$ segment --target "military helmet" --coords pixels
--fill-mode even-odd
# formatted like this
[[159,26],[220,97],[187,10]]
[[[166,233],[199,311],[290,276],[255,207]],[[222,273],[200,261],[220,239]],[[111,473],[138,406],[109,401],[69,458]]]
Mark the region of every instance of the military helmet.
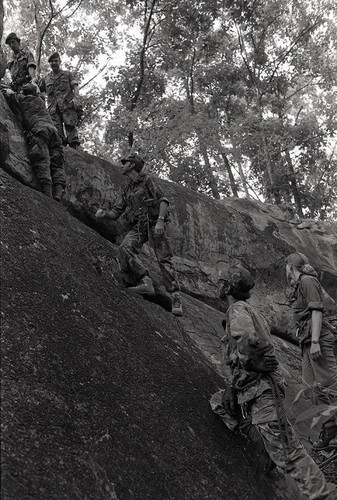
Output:
[[237,265],[229,270],[228,277],[229,284],[234,288],[239,291],[246,292],[250,291],[255,285],[253,278],[251,274],[248,270],[241,266]]
[[124,165],[125,163],[130,162],[131,164],[130,168],[125,169],[128,171],[134,169],[139,173],[141,172],[143,168],[145,163],[143,159],[138,155],[133,153],[126,157],[121,159],[121,163]]
[[220,288],[220,297],[224,299],[226,295],[239,294],[248,298],[249,296],[249,291],[254,287],[255,283],[251,274],[248,270],[243,267],[239,265],[236,265],[229,269],[230,270],[226,273],[226,277],[220,278],[221,285]]
[[36,85],[35,85],[31,83],[27,83],[22,86],[22,91],[24,95],[36,95],[37,93],[37,89]]
[[20,44],[20,38],[15,34],[17,33],[11,32],[7,37],[5,41],[6,44],[8,45],[11,40],[17,40]]

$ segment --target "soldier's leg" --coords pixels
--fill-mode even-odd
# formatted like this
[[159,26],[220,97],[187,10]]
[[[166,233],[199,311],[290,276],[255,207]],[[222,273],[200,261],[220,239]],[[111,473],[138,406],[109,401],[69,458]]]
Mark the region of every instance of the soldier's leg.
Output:
[[165,289],[170,293],[178,292],[180,290],[180,286],[176,274],[175,267],[173,261],[173,254],[168,236],[167,237],[166,231],[161,235],[156,235],[154,231],[154,227],[152,227],[150,231],[154,249],[161,271],[163,278]]
[[33,169],[40,183],[42,192],[51,198],[52,195],[52,182],[50,170],[50,159],[48,145],[45,137],[36,135],[29,139],[29,158]]
[[217,414],[228,428],[233,431],[239,431],[245,438],[254,443],[254,448],[256,451],[262,458],[266,465],[264,470],[269,472],[275,465],[267,453],[265,448],[263,439],[258,430],[257,426],[253,425],[250,413],[245,413],[241,407],[240,411],[241,415],[238,414],[237,417],[230,416],[225,409],[223,402],[223,397],[225,393],[225,390],[221,390],[211,396],[210,404],[213,412]]
[[62,114],[59,109],[58,106],[55,111],[52,113],[50,115],[52,119],[53,123],[56,128],[59,135],[63,143],[65,143],[65,137],[63,123],[63,119]]
[[252,408],[252,421],[257,427],[264,441],[265,447],[272,460],[286,473],[292,476],[296,483],[301,493],[305,495],[311,500],[315,500],[327,498],[332,498],[336,489],[334,485],[327,483],[324,475],[312,458],[308,454],[301,443],[296,437],[293,428],[287,419],[284,423],[284,432],[281,432],[280,424],[275,417],[276,411],[275,401],[271,391],[266,391],[254,401]]
[[78,134],[77,124],[78,122],[78,117],[76,111],[73,109],[67,109],[63,114],[63,119],[67,138],[67,142],[69,146],[75,149],[79,146],[80,142]]
[[60,201],[62,194],[66,184],[64,166],[64,161],[61,138],[55,133],[51,133],[49,145],[50,161],[50,166],[51,174],[53,185],[53,196],[56,201]]
[[143,245],[148,239],[146,231],[142,231],[138,226],[130,230],[122,242],[119,247],[119,257],[123,279],[126,285],[129,286],[138,282],[144,277],[148,275],[148,271],[138,257],[140,251]]
[[173,254],[169,240],[166,231],[161,235],[156,235],[153,226],[150,231],[154,249],[157,259],[159,263],[165,287],[168,292],[171,293],[172,303],[172,313],[177,316],[183,316],[183,308],[180,293],[180,286],[176,274],[175,267],[173,261]]

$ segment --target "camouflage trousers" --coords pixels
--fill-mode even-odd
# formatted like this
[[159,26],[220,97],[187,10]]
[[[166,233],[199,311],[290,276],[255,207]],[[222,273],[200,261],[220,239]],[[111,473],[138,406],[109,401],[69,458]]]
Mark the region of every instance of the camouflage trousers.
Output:
[[78,117],[76,111],[73,109],[68,109],[62,113],[57,106],[55,111],[50,114],[54,124],[64,144],[68,144],[71,146],[80,144],[77,127],[78,121]]
[[159,264],[166,290],[171,293],[180,289],[175,270],[174,264],[172,259],[173,255],[170,243],[166,231],[161,235],[156,235],[154,231],[154,226],[148,227],[148,224],[138,224],[129,231],[120,245],[119,249],[121,269],[125,283],[128,285],[134,285],[142,278],[148,274],[148,271],[140,260],[138,256],[144,244],[150,240],[151,245],[152,245]]
[[[289,421],[286,421],[286,426],[285,430],[288,438],[288,444],[284,443],[279,424],[276,415],[276,406],[271,390],[267,390],[253,400],[249,402],[252,426],[255,426],[263,441],[265,449],[273,462],[294,479],[301,493],[305,495],[311,500],[319,500],[336,498],[337,492],[335,485],[326,482],[325,476],[318,466],[308,454],[302,444],[297,438]],[[222,397],[225,391],[220,391],[213,395],[210,401],[212,410],[219,415],[227,427],[232,430],[239,428],[240,421],[228,415],[222,402]]]
[[54,128],[44,128],[44,129],[28,135],[29,154],[29,158],[33,168],[41,185],[48,184],[60,184],[64,187],[66,183],[65,181],[64,162],[61,140]]

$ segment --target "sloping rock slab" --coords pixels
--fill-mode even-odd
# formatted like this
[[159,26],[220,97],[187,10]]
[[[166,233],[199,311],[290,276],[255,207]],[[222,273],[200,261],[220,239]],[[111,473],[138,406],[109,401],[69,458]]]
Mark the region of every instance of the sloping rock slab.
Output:
[[[240,438],[230,433],[209,410],[208,398],[223,382],[172,315],[158,306],[132,296],[119,288],[113,249],[109,243],[66,213],[60,205],[3,174],[1,187],[3,283],[2,312],[2,388],[3,466],[2,495],[6,500],[115,499],[185,499],[270,500],[287,497],[277,492],[282,484],[261,474],[258,457]],[[98,248],[111,258],[101,263],[106,271],[101,273],[91,250]]]

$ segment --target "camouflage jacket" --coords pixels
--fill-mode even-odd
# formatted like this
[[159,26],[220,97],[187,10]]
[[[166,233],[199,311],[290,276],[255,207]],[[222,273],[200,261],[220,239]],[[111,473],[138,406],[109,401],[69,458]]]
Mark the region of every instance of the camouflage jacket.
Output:
[[56,113],[57,107],[61,113],[62,113],[69,109],[69,104],[74,97],[73,89],[78,83],[71,71],[61,70],[56,74],[50,72],[42,81],[40,87],[41,92],[45,92],[48,100],[48,109],[51,115],[52,114]]
[[322,312],[323,316],[321,333],[321,337],[328,335],[330,331],[334,332],[334,327],[330,322],[325,309],[325,303],[327,299],[333,300],[323,289],[316,276],[312,274],[301,274],[299,277],[290,300],[297,328],[297,336],[300,343],[306,343],[311,342],[311,319],[313,310],[317,310]]
[[135,181],[129,181],[124,189],[121,197],[117,203],[113,206],[112,211],[114,211],[118,217],[124,213],[130,220],[133,223],[145,221],[149,221],[150,225],[154,224],[157,220],[159,213],[160,202],[165,201],[169,206],[169,201],[164,195],[159,186],[157,186],[152,177],[144,173],[140,173],[138,177]]
[[13,111],[21,117],[22,123],[25,131],[35,134],[42,132],[46,129],[56,129],[46,107],[43,99],[40,96],[34,95],[12,94],[7,96],[8,102]]
[[13,57],[8,63],[7,67],[11,73],[12,81],[12,87],[14,91],[19,91],[23,85],[31,80],[28,69],[31,67],[36,68],[36,66],[33,54],[29,50],[21,49],[18,53],[13,55]]
[[[249,369],[250,362],[254,353],[254,349],[267,346],[270,347],[269,353],[274,354],[274,350],[269,326],[265,317],[254,308],[244,301],[237,301],[228,308],[226,319],[227,361],[232,372],[231,384],[238,392],[238,402],[241,404],[252,400],[270,388],[270,380],[262,373],[257,373]],[[284,389],[284,381],[281,374],[278,370],[273,373],[273,377],[280,387]]]

